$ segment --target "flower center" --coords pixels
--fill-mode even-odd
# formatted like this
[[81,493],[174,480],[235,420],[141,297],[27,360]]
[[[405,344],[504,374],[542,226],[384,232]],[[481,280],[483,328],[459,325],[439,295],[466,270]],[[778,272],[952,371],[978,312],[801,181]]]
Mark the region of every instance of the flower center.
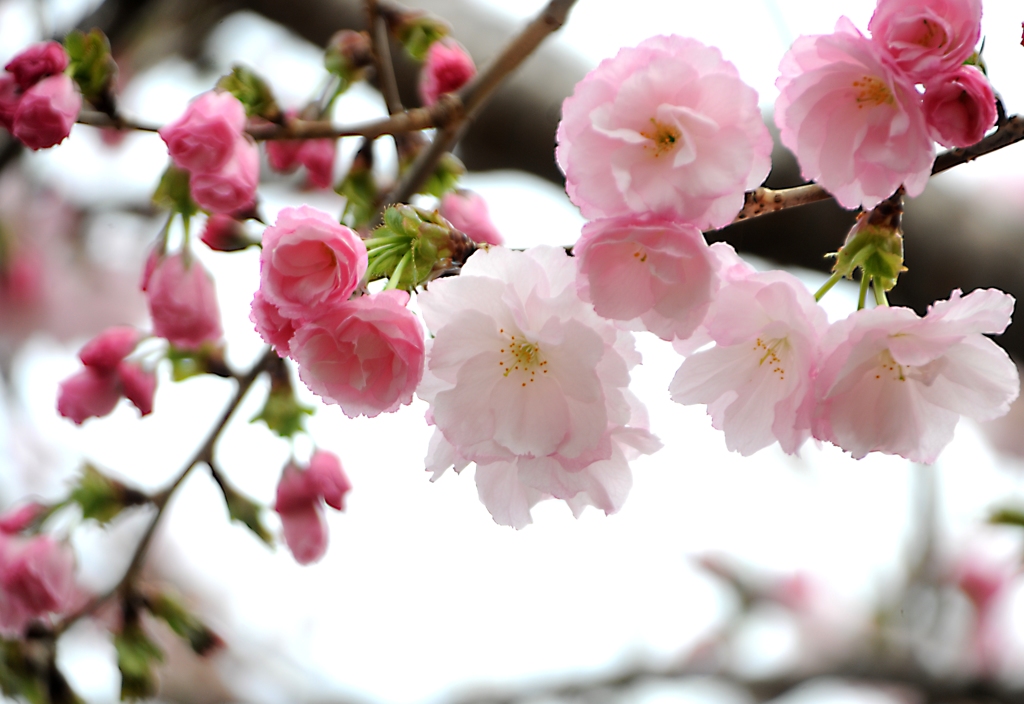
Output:
[[764,366],[766,363],[771,373],[777,375],[780,381],[784,379],[785,371],[781,357],[779,356],[780,348],[788,342],[786,338],[767,340],[758,337],[755,342],[754,351],[761,356],[758,366]]
[[644,148],[653,148],[655,158],[675,149],[677,142],[681,140],[681,133],[679,129],[675,127],[658,121],[653,117],[649,119],[653,128],[640,132],[641,135],[649,140],[653,144],[644,144]]
[[643,247],[639,247],[633,254],[633,257],[640,263],[645,263],[647,259],[647,252]]
[[862,109],[866,104],[870,106],[879,106],[883,104],[894,105],[894,98],[892,93],[884,81],[876,77],[868,76],[864,76],[860,80],[856,80],[851,84],[857,91],[855,99],[858,109]]
[[[539,373],[543,375],[548,373],[548,362],[544,359],[539,345],[512,334],[507,334],[508,340],[499,350],[503,357],[498,363],[504,377],[508,377],[514,373],[519,374],[517,378],[520,382],[522,387],[534,382]],[[499,332],[506,335],[503,327]]]
[[889,349],[885,349],[879,354],[880,367],[876,370],[875,379],[880,379],[884,376],[893,380],[897,380],[901,382],[905,382],[909,373],[910,366],[905,373],[904,367],[895,361]]

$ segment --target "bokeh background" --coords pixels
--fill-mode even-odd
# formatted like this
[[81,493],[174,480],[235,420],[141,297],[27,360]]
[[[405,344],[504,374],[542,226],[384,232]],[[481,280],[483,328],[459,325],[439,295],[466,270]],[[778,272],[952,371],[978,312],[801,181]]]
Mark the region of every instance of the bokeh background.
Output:
[[[302,389],[304,401],[317,406],[305,441],[338,453],[354,486],[345,513],[330,515],[331,547],[316,566],[299,567],[283,547],[273,552],[229,519],[210,475],[194,471],[169,511],[151,554],[146,578],[175,585],[225,642],[225,647],[201,659],[150,623],[169,656],[161,671],[161,700],[189,702],[747,701],[827,702],[952,701],[980,682],[997,701],[1020,701],[1024,685],[1024,605],[1017,576],[1024,548],[1019,528],[986,525],[993,507],[1024,504],[1024,408],[989,428],[962,422],[953,442],[932,468],[881,455],[856,462],[835,448],[808,444],[796,458],[769,447],[748,459],[729,453],[701,407],[684,408],[668,401],[667,387],[680,359],[665,342],[640,334],[644,364],[633,373],[633,390],[645,401],[664,450],[633,463],[635,484],[624,510],[609,518],[590,509],[577,521],[560,501],[536,507],[533,525],[519,532],[495,525],[477,499],[471,469],[430,483],[422,465],[429,434],[421,401],[385,418],[351,420]],[[85,458],[145,490],[163,486],[195,448],[231,394],[233,382],[200,376],[175,385],[162,367],[154,415],[140,421],[128,406],[79,428],[55,414],[57,383],[77,369],[77,348],[106,324],[148,324],[137,283],[145,250],[163,223],[148,202],[168,158],[158,136],[132,133],[119,141],[79,125],[65,144],[43,153],[24,153],[0,134],[0,227],[34,257],[22,288],[0,292],[0,508],[31,497],[58,498]],[[597,62],[656,33],[679,33],[719,47],[758,93],[770,119],[778,61],[796,35],[829,32],[841,13],[865,30],[875,3],[865,0],[720,0],[715,2],[580,0],[566,23],[504,88],[458,152],[472,171],[461,182],[486,197],[495,222],[511,246],[574,243],[584,220],[565,197],[551,151],[560,102]],[[283,107],[300,107],[325,80],[319,46],[336,30],[363,21],[356,0],[105,0],[0,0],[0,61],[30,43],[83,23],[108,28],[120,67],[123,111],[149,123],[165,124],[238,62],[268,79]],[[955,287],[1024,289],[1024,147],[1017,145],[937,177],[906,215],[907,272],[891,299],[920,310]],[[712,233],[767,266],[795,267],[813,288],[825,280],[823,254],[840,245],[851,218],[823,203]],[[221,466],[238,488],[269,504],[290,446],[247,420],[258,412],[267,386],[256,386],[219,444]],[[241,369],[256,359],[262,344],[247,317],[258,280],[258,253],[219,254],[196,250],[216,277],[230,363]],[[445,18],[481,65],[545,3],[535,0],[409,0]],[[112,642],[100,624],[85,621],[63,636],[59,661],[73,687],[90,702],[116,702],[120,685]],[[988,0],[984,6],[985,60],[1009,114],[1024,110],[1020,0]],[[100,592],[118,580],[148,515],[129,511],[104,531],[88,525],[72,530],[83,585]],[[338,213],[344,201],[331,192],[305,191],[302,179],[265,173],[260,195],[269,222],[282,207],[306,203]],[[338,101],[333,119],[346,125],[386,114],[379,93],[361,84]],[[793,160],[780,150],[770,185],[800,183]],[[855,296],[840,286],[824,300],[833,319],[855,308]],[[396,54],[408,104],[414,104],[415,65]],[[395,168],[394,147],[384,138],[376,147],[380,172]],[[1024,354],[1018,323],[1001,340],[1016,358]],[[357,144],[342,140],[337,175],[343,175]]]

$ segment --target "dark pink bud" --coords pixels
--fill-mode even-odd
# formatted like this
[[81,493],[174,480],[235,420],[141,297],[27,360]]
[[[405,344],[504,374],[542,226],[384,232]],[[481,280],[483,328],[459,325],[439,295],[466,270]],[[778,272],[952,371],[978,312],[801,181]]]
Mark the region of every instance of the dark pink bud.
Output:
[[74,596],[74,556],[68,544],[58,542],[48,536],[38,536],[30,539],[7,539],[1,549],[3,553],[0,557],[0,591],[3,595],[5,608],[0,610],[0,631],[20,633],[28,623],[35,619],[51,613],[62,613],[69,607]]
[[63,381],[59,386],[57,405],[58,413],[79,425],[91,417],[102,417],[112,412],[120,397],[117,376],[112,372],[103,372],[93,367],[85,367],[79,372]]
[[162,128],[159,133],[167,145],[172,161],[178,166],[195,174],[221,169],[232,157],[236,150],[236,145],[245,128],[245,109],[236,97],[229,93],[208,92],[198,97],[178,120]]
[[36,150],[57,145],[68,136],[81,108],[81,96],[73,81],[66,75],[60,74],[45,78],[33,86],[22,95],[13,119],[11,131],[14,136],[31,149]]
[[117,372],[122,392],[127,399],[137,407],[143,417],[152,413],[153,401],[157,381],[154,371],[148,371],[136,363],[123,361],[118,365]]
[[313,139],[303,141],[297,153],[297,159],[307,170],[309,183],[318,188],[326,189],[331,187],[333,182],[333,168],[336,152],[336,141],[332,139]]
[[269,140],[265,143],[269,166],[278,173],[290,173],[296,169],[299,165],[298,154],[302,144],[300,140]]
[[505,241],[490,219],[487,204],[481,196],[473,192],[465,190],[454,192],[449,192],[442,198],[439,210],[441,215],[451,223],[454,227],[467,235],[475,242],[496,245],[503,245]]
[[997,116],[995,95],[987,78],[981,71],[972,66],[961,66],[956,72],[926,83],[923,104],[925,116],[932,138],[944,146],[954,148],[964,148],[977,143],[984,137],[986,131],[995,123]]
[[83,364],[104,372],[113,371],[124,358],[134,350],[141,337],[139,331],[132,327],[120,326],[109,328],[86,344],[79,353],[79,357]]
[[297,562],[304,565],[316,562],[325,554],[328,542],[328,528],[322,507],[318,504],[307,504],[299,508],[289,511],[280,513],[285,541]]
[[222,334],[213,280],[201,263],[193,259],[187,267],[181,253],[163,258],[154,269],[149,279],[146,295],[153,324],[155,335],[166,338],[173,346],[192,349],[199,348],[203,343],[217,341]]
[[219,213],[215,213],[208,218],[206,225],[201,236],[201,240],[214,251],[228,252],[241,250],[252,244],[240,222],[231,216]]
[[440,95],[458,90],[476,74],[476,67],[471,57],[458,43],[450,39],[443,39],[432,44],[425,59],[420,77],[419,91],[424,104],[430,106],[435,103]]
[[327,526],[323,510],[323,502],[338,510],[343,508],[345,494],[352,488],[337,457],[331,453],[319,450],[314,453],[306,470],[291,463],[284,468],[277,490],[275,510],[281,517],[285,540],[297,562],[307,564],[317,561],[326,551],[328,540]]
[[34,502],[32,502],[9,511],[0,517],[0,533],[11,535],[17,534],[29,527],[46,509],[44,505]]
[[43,78],[63,72],[68,64],[68,56],[63,47],[58,42],[51,41],[32,45],[14,57],[5,67],[15,78],[23,90],[27,90]]
[[337,456],[329,452],[317,450],[311,458],[307,474],[316,491],[328,505],[337,510],[344,510],[344,497],[351,488],[351,484],[344,472]]
[[23,94],[14,76],[8,74],[4,74],[0,76],[0,125],[9,131],[13,129],[14,118],[18,105]]

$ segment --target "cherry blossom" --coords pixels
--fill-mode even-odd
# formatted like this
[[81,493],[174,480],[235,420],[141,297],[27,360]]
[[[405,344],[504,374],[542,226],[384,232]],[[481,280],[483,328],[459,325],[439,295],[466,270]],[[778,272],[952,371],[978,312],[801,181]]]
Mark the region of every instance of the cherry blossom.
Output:
[[728,449],[748,455],[777,441],[785,452],[794,453],[809,436],[809,422],[800,416],[801,407],[813,390],[813,376],[818,359],[820,341],[827,327],[826,315],[800,281],[788,273],[776,271],[748,275],[725,286],[718,292],[704,325],[708,335],[716,344],[712,348],[694,353],[685,360],[671,382],[670,391],[673,400],[684,404],[705,403],[716,427],[723,431]]
[[649,38],[635,48],[623,48],[615,58],[604,61],[577,85],[574,94],[564,102],[557,137],[556,159],[566,176],[568,195],[587,218],[650,212],[686,222],[702,230],[727,225],[742,207],[744,190],[759,186],[769,171],[772,142],[758,109],[756,92],[741,81],[734,66],[723,60],[719,51],[694,40],[673,35]]
[[989,81],[981,71],[972,66],[962,66],[954,73],[937,78],[926,83],[923,106],[932,138],[944,146],[954,148],[964,148],[977,143],[983,138],[987,130],[994,125],[997,118],[996,99]]
[[323,508],[324,503],[337,510],[344,510],[344,497],[352,487],[342,468],[340,461],[334,454],[318,449],[310,459],[308,467],[302,469],[292,462],[284,468],[277,489],[274,510],[280,515],[286,543],[298,563],[305,565],[318,561],[326,551],[328,539],[328,530]]
[[948,300],[934,303],[923,319],[908,308],[884,307],[860,310],[832,326],[823,342],[823,358],[816,381],[817,405],[812,429],[815,437],[835,443],[859,459],[874,450],[899,455],[916,462],[932,463],[951,438],[961,414],[979,421],[993,419],[1006,413],[1019,391],[1018,371],[1004,351],[981,333],[998,334],[1008,325],[1015,300],[999,290],[985,289],[964,296],[956,289]]
[[440,201],[439,212],[446,219],[457,229],[469,236],[474,242],[493,245],[504,245],[504,239],[491,220],[486,202],[479,194],[466,190],[447,192]]
[[241,103],[231,93],[211,91],[203,94],[191,103],[180,118],[161,129],[159,133],[167,145],[172,160],[179,167],[194,173],[210,172],[221,168],[231,159],[242,136],[246,121],[245,110]]
[[520,527],[529,523],[529,506],[544,497],[564,499],[576,513],[591,504],[610,514],[622,506],[632,480],[627,460],[639,453],[652,453],[660,444],[647,432],[644,410],[628,391],[629,369],[639,362],[631,336],[598,316],[576,295],[574,262],[559,248],[539,247],[518,253],[499,248],[478,251],[465,264],[459,277],[436,280],[419,298],[424,317],[434,336],[428,358],[428,370],[418,394],[430,403],[430,418],[440,436],[433,440],[426,464],[437,478],[448,466],[462,467],[475,461],[480,497],[497,522]]
[[14,136],[31,149],[36,150],[55,146],[68,137],[80,110],[82,99],[77,87],[69,77],[63,74],[57,74],[43,79],[31,87],[21,96],[12,120],[11,131]]
[[63,46],[54,40],[31,45],[12,58],[5,66],[5,70],[12,74],[22,90],[27,90],[44,78],[61,73],[68,67],[68,56]]
[[253,300],[249,319],[256,325],[255,329],[264,341],[272,346],[281,357],[290,356],[290,343],[299,322],[294,319],[283,316],[275,305],[266,300],[261,291],[257,291]]
[[926,83],[940,75],[956,71],[961,64],[970,57],[980,37],[982,8],[980,0],[880,0],[868,26],[873,40],[914,83]]
[[799,37],[780,63],[781,76],[776,83],[780,91],[774,111],[782,143],[796,154],[804,178],[816,181],[847,208],[871,208],[890,196],[902,184],[910,197],[921,194],[928,180],[934,158],[934,147],[924,116],[921,97],[911,81],[891,67],[889,59],[878,45],[862,35],[845,16],[838,21],[834,34]]
[[460,44],[450,39],[442,39],[431,44],[425,58],[419,81],[419,92],[424,105],[429,106],[435,104],[441,94],[457,91],[476,74],[476,68],[472,58]]
[[196,349],[204,343],[217,341],[222,335],[219,312],[213,280],[201,263],[193,258],[186,262],[182,252],[160,259],[150,275],[145,292],[156,336],[166,338],[173,346],[191,349]]
[[257,145],[248,138],[238,137],[233,146],[233,151],[225,162],[215,169],[192,172],[189,183],[191,196],[198,205],[213,213],[235,214],[254,206],[259,177],[259,154]]
[[48,536],[24,538],[0,534],[0,635],[18,637],[32,621],[53,614],[63,613],[69,607],[76,592],[74,580],[74,556],[69,546]]

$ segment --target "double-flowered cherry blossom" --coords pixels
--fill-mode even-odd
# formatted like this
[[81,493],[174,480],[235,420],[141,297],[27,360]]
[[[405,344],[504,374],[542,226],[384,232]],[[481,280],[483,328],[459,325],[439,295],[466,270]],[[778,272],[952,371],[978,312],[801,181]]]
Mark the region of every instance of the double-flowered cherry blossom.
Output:
[[82,100],[78,87],[72,79],[63,73],[69,62],[67,52],[59,43],[51,41],[31,45],[14,57],[5,67],[6,73],[0,74],[0,125],[7,129],[26,146],[35,150],[52,147],[60,143],[68,136],[81,108]]
[[873,41],[891,58],[893,63],[915,83],[926,83],[941,75],[953,72],[970,57],[980,37],[981,0],[880,0],[868,26]]
[[923,106],[932,138],[944,146],[955,148],[964,148],[979,142],[997,119],[996,99],[992,88],[986,76],[974,66],[961,66],[955,72],[938,77],[926,83]]
[[667,340],[689,338],[703,321],[719,281],[715,271],[717,260],[698,229],[694,226],[660,218],[628,215],[594,221],[585,225],[574,250],[578,266],[578,288],[582,299],[592,302],[597,313],[606,318],[623,321],[639,320],[644,328]]
[[456,91],[468,82],[476,73],[476,68],[472,58],[464,48],[454,40],[448,38],[432,43],[426,55],[419,80],[419,92],[424,105],[432,106],[442,94]]
[[714,426],[723,431],[728,449],[748,455],[777,441],[785,452],[794,453],[809,436],[810,423],[800,411],[813,391],[813,377],[819,358],[820,341],[827,327],[826,315],[801,282],[789,273],[774,271],[738,276],[719,291],[703,325],[705,332],[716,345],[691,355],[683,363],[669,386],[672,399],[682,404],[707,403]]
[[437,280],[419,298],[424,317],[435,336],[428,354],[428,373],[417,393],[430,403],[430,419],[438,430],[426,462],[437,477],[451,465],[459,469],[474,461],[480,497],[497,522],[520,527],[530,522],[530,507],[545,497],[564,499],[576,513],[589,504],[611,513],[621,507],[632,481],[627,459],[636,454],[653,452],[660,444],[645,428],[644,410],[628,391],[629,369],[639,361],[631,336],[601,318],[576,294],[574,262],[560,248],[538,247],[521,253],[500,248],[478,251],[465,264],[459,277]]
[[733,64],[723,60],[719,51],[694,40],[673,35],[654,37],[633,48],[625,48],[587,75],[564,103],[558,133],[557,161],[566,175],[567,194],[588,219],[634,213],[654,213],[705,229],[726,226],[742,207],[744,190],[758,186],[769,172],[772,143],[758,108],[756,92],[741,81]]
[[151,414],[156,384],[155,372],[127,359],[141,339],[140,333],[133,327],[113,327],[107,329],[84,346],[78,354],[84,368],[60,384],[57,405],[59,413],[80,425],[88,418],[104,416],[112,412],[120,398],[125,397],[138,408],[142,416]]
[[834,34],[799,37],[781,61],[775,116],[782,143],[795,153],[805,178],[815,180],[846,208],[872,208],[904,185],[908,196],[920,195],[929,179],[935,151],[923,113],[922,100],[912,81],[896,69],[883,48],[860,33],[845,16],[838,21]]
[[905,307],[882,307],[861,310],[832,326],[823,342],[824,353],[816,381],[817,406],[814,413],[813,432],[817,438],[835,443],[858,459],[873,451],[897,454],[916,462],[932,463],[948,442],[961,415],[981,421],[1004,415],[1020,390],[1017,368],[1004,351],[982,333],[999,334],[1008,326],[1014,303],[1013,297],[992,288],[963,295],[957,289],[948,300],[934,303],[923,318]]
[[440,214],[451,223],[454,227],[467,235],[476,243],[495,245],[504,245],[504,239],[491,220],[487,204],[483,197],[473,191],[464,190],[447,192],[442,198],[439,207]]
[[21,638],[27,626],[34,621],[67,611],[78,594],[74,578],[75,564],[73,552],[68,544],[44,535],[27,538],[0,531],[0,636]]
[[328,540],[328,528],[323,508],[324,504],[339,511],[344,510],[345,495],[350,491],[351,485],[341,466],[340,460],[334,454],[318,449],[311,458],[307,467],[303,468],[291,463],[284,468],[277,489],[274,509],[280,516],[286,544],[298,563],[305,565],[318,561],[326,551]]
[[174,346],[187,349],[197,349],[205,343],[218,341],[222,334],[220,316],[213,279],[203,265],[193,257],[178,253],[158,259],[148,277],[144,281],[144,289],[156,336],[165,338]]

